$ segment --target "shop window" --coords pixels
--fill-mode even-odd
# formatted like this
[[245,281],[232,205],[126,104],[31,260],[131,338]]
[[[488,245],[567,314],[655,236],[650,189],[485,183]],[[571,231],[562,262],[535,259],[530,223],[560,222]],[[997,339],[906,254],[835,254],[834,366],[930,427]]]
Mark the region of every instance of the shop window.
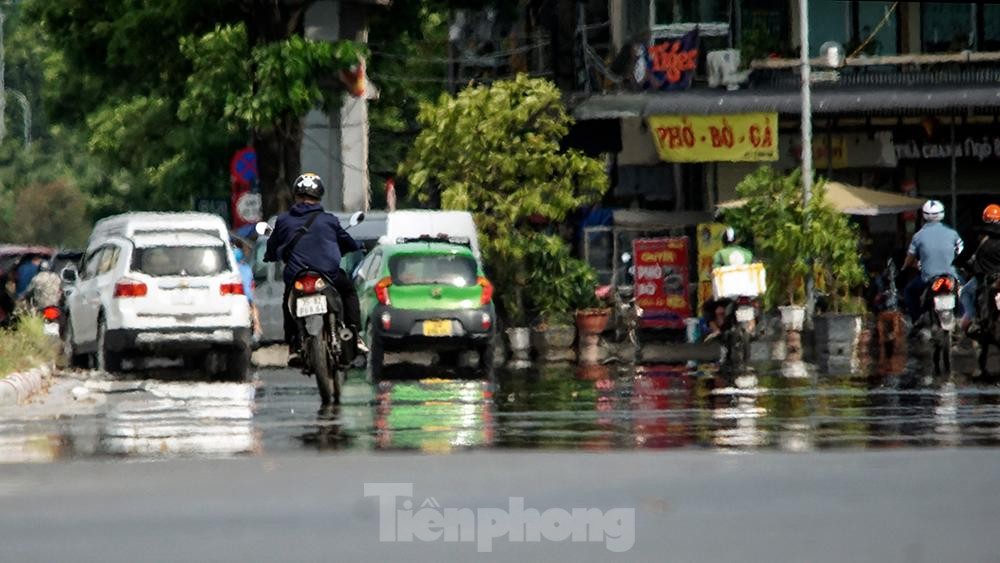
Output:
[[[873,2],[865,1],[853,3],[858,13],[857,22],[857,31],[851,42],[851,47],[847,51],[852,52],[865,41],[877,28],[878,31],[862,51],[870,56],[893,55],[898,53],[897,38],[897,13],[889,13],[893,6],[893,2]],[[885,24],[879,29],[879,25],[885,19]]]
[[738,46],[741,50],[742,60],[752,60],[766,58],[773,53],[794,56],[790,39],[791,22],[789,16],[789,12],[786,8],[787,4],[774,0],[744,0],[740,5],[740,28],[737,32],[739,37]]
[[986,4],[982,6],[983,39],[978,49],[982,51],[995,51],[1000,50],[1000,4]]
[[958,52],[973,47],[974,11],[974,5],[934,2],[921,3],[921,15],[922,49],[924,53],[947,52]]
[[[848,52],[852,53],[868,39],[877,28],[877,33],[865,46],[862,52],[868,55],[891,55],[898,53],[897,35],[898,11],[891,11],[894,2],[872,1],[813,0],[809,4],[810,45],[813,56],[818,56],[820,46],[827,41],[835,41],[845,46]],[[886,23],[878,28],[884,19]]]
[[655,19],[654,23],[659,25],[675,23],[722,22],[729,22],[729,0],[652,0],[655,12]]
[[845,46],[850,42],[851,34],[851,3],[839,0],[812,0],[809,4],[809,40],[812,51],[812,56],[817,56],[819,52],[819,46],[828,41],[835,41]]

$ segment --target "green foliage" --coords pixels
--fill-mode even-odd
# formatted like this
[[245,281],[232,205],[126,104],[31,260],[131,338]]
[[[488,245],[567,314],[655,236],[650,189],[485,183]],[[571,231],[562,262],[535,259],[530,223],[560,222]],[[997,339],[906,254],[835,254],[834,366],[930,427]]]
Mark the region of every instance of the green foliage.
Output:
[[307,40],[296,34],[282,41],[250,46],[244,24],[229,24],[199,37],[191,36],[180,39],[180,50],[192,63],[194,70],[186,80],[186,95],[180,104],[179,115],[184,120],[203,119],[210,116],[224,122],[234,129],[269,129],[284,116],[290,114],[302,116],[315,107],[334,108],[340,105],[342,90],[323,86],[321,78],[333,76],[357,62],[368,53],[363,45],[351,41],[329,42]]
[[55,361],[56,348],[53,344],[51,338],[44,334],[43,323],[39,317],[29,316],[21,319],[14,329],[0,330],[0,378],[24,370],[31,369],[42,363]]
[[12,242],[44,244],[59,247],[79,247],[84,244],[89,233],[91,225],[88,216],[86,196],[75,186],[62,180],[47,183],[31,185],[20,191],[13,207],[13,215],[6,220],[10,226],[8,237]]
[[556,318],[563,322],[573,311],[598,306],[594,291],[597,281],[596,273],[587,263],[571,256],[569,245],[558,236],[533,233],[526,237],[525,260],[527,274],[526,285],[526,298],[528,309],[536,313],[542,318],[551,321]]
[[[489,275],[497,285],[502,303],[511,322],[523,321],[527,313],[524,292],[530,285],[529,255],[539,249],[525,220],[533,215],[557,222],[579,207],[596,202],[607,188],[607,179],[602,162],[574,150],[563,151],[559,145],[572,120],[564,109],[558,89],[550,81],[522,76],[510,81],[499,81],[490,86],[469,87],[455,96],[441,95],[436,103],[422,103],[418,120],[422,128],[399,172],[409,180],[411,191],[419,201],[427,203],[439,196],[442,208],[472,211],[482,236],[482,248]],[[549,261],[538,260],[538,267],[560,267]]]
[[833,308],[837,312],[847,304],[852,290],[866,282],[859,256],[860,241],[857,227],[825,201],[826,188],[822,181],[815,186],[809,204],[803,204],[800,170],[785,176],[765,166],[745,178],[737,187],[737,194],[748,201],[743,207],[726,211],[726,220],[740,232],[752,234],[758,257],[766,263],[768,284],[767,302],[770,306],[782,304],[803,304],[805,280],[812,273],[818,288],[825,288],[830,295]]

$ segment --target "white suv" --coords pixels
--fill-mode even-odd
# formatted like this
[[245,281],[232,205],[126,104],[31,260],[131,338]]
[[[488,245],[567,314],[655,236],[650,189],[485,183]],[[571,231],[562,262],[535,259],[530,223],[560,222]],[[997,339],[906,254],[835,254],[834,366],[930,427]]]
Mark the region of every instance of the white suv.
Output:
[[66,302],[68,318],[64,344],[67,356],[79,365],[86,354],[95,354],[98,370],[119,371],[123,357],[131,355],[181,355],[191,364],[224,365],[223,375],[232,380],[246,380],[250,374],[251,330],[249,305],[232,251],[224,238],[229,234],[221,217],[198,213],[177,214],[132,214],[106,219],[95,226],[80,273],[70,270],[63,275],[75,285]]

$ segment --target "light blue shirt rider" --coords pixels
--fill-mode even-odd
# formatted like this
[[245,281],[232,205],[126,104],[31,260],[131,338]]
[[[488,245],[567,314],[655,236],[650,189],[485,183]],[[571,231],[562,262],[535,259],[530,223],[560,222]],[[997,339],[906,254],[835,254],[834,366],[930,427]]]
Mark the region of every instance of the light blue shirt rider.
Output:
[[952,264],[956,256],[962,252],[964,245],[962,240],[956,231],[938,221],[926,223],[913,237],[907,253],[914,256],[920,261],[921,281],[928,282],[938,275],[947,274],[957,277],[957,272]]

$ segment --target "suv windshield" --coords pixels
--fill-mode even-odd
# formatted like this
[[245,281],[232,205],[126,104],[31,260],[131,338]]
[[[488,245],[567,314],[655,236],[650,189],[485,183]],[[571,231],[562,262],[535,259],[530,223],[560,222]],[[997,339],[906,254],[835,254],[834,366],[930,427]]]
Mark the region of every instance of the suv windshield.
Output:
[[477,267],[475,262],[471,257],[454,255],[398,255],[391,258],[389,262],[389,268],[393,284],[401,285],[442,284],[463,287],[475,285],[477,278]]
[[140,272],[153,276],[209,276],[229,271],[229,265],[226,256],[224,246],[203,247],[181,246],[154,246],[134,249],[132,257],[132,271]]

